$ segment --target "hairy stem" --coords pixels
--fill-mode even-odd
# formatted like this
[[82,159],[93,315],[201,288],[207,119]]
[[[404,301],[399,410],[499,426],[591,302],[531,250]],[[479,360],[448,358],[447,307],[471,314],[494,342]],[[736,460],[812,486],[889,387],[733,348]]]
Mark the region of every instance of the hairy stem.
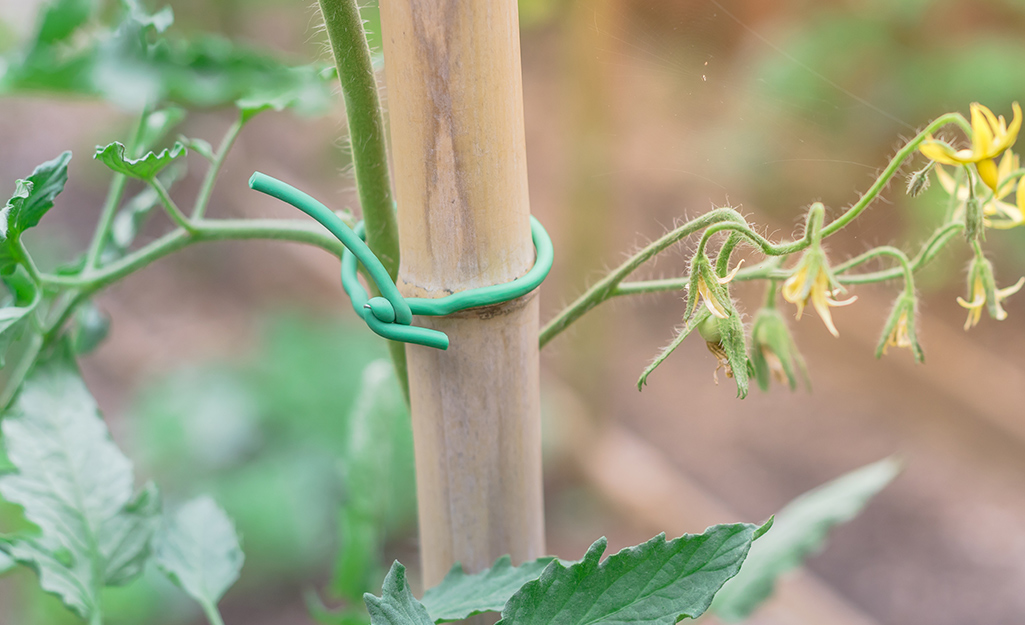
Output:
[[727,221],[738,221],[743,222],[743,218],[732,208],[720,208],[711,211],[667,233],[638,252],[590,288],[575,301],[560,312],[541,330],[539,340],[542,348],[571,324],[595,307],[612,296],[617,286],[636,269],[656,255],[682,239],[712,224]]
[[[400,257],[398,229],[390,183],[383,116],[368,44],[356,0],[318,0],[344,94],[355,176],[365,225],[367,245],[381,261],[393,280],[397,279]],[[404,344],[389,342],[389,349],[399,381],[408,401],[408,379]],[[375,285],[370,284],[374,295],[379,295]]]

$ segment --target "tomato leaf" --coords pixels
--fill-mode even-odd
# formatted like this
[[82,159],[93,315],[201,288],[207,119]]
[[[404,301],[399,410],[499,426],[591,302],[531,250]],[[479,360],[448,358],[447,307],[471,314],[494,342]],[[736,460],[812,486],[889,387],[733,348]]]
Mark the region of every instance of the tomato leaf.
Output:
[[158,496],[152,485],[133,496],[133,473],[131,463],[113,443],[92,399],[68,354],[62,352],[35,367],[2,424],[3,439],[14,473],[0,477],[0,494],[9,502],[23,506],[26,519],[39,528],[39,533],[4,538],[3,549],[13,560],[37,570],[43,590],[59,596],[67,606],[87,621],[99,607],[98,589],[108,585],[122,585],[138,576],[148,555],[148,544],[157,520]]
[[218,603],[225,593],[238,579],[244,560],[235,526],[224,511],[210,497],[200,497],[185,504],[172,516],[164,520],[153,541],[154,558],[157,565],[174,583],[203,606],[212,607]]
[[176,142],[171,148],[166,148],[157,153],[151,151],[139,159],[132,159],[126,156],[126,147],[119,142],[114,142],[105,146],[98,146],[93,158],[101,161],[114,172],[119,173],[143,180],[152,180],[161,170],[172,162],[186,153],[185,147],[180,143]]

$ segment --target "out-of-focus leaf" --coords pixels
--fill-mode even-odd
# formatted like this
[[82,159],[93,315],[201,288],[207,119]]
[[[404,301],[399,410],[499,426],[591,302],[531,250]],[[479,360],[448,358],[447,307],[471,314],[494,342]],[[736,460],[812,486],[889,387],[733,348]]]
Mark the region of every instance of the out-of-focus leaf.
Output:
[[130,18],[146,28],[151,28],[158,33],[162,33],[168,29],[173,23],[174,19],[173,12],[170,6],[163,7],[154,13],[147,11],[138,0],[122,0],[122,3],[128,7]]
[[213,162],[215,159],[215,153],[213,148],[210,143],[202,139],[196,138],[191,138],[180,135],[178,141],[185,145],[187,149],[198,154],[208,161]]
[[275,82],[256,86],[247,94],[235,102],[240,111],[243,121],[247,121],[260,112],[268,110],[282,111],[286,109],[295,109],[301,112],[314,112],[327,106],[329,101],[324,98],[324,87],[333,68],[321,69],[311,66],[301,66],[284,71]]
[[895,478],[901,469],[900,463],[891,457],[856,470],[800,496],[785,507],[776,516],[772,532],[754,544],[739,574],[727,583],[716,596],[712,609],[719,618],[731,622],[744,620],[770,595],[779,576],[800,565],[803,560],[817,552],[822,547],[831,528],[854,518],[874,496]]
[[5,539],[4,549],[12,559],[36,569],[43,589],[60,597],[69,608],[88,620],[98,607],[98,589],[104,586],[127,583],[141,572],[157,517],[158,497],[151,485],[133,497],[133,474],[130,462],[113,443],[92,399],[69,356],[62,353],[36,366],[2,424],[5,447],[16,473],[0,477],[0,493],[7,501],[23,506],[25,517],[39,528],[41,533]]
[[110,327],[110,318],[98,308],[92,300],[79,307],[76,313],[72,337],[72,346],[76,354],[83,355],[91,352],[107,337]]
[[170,106],[150,113],[146,116],[145,123],[138,141],[139,151],[147,151],[153,149],[171,130],[186,118],[186,110],[177,106]]
[[535,625],[548,624],[573,625],[642,622],[657,625],[672,625],[684,617],[696,618],[705,612],[720,587],[738,572],[760,528],[750,524],[715,525],[699,535],[687,535],[668,541],[663,534],[635,547],[627,548],[601,562],[606,543],[604,538],[598,540],[589,549],[583,560],[567,567],[557,560],[550,563],[538,579],[527,583],[511,597],[503,610],[501,623],[505,625]]
[[36,46],[50,45],[65,40],[80,27],[88,21],[94,7],[94,0],[56,0],[44,6],[41,11],[41,21],[36,41]]
[[371,618],[372,625],[432,625],[433,623],[426,609],[413,595],[406,580],[405,567],[395,560],[384,581],[381,598],[368,593],[364,596],[364,600]]
[[527,582],[536,579],[554,558],[544,557],[513,567],[510,556],[506,555],[499,558],[490,569],[471,575],[466,574],[460,564],[456,563],[440,584],[427,590],[421,600],[434,622],[462,620],[479,613],[501,611],[510,598]]
[[113,171],[143,180],[152,180],[161,170],[172,162],[186,153],[185,147],[181,144],[176,142],[170,149],[166,148],[158,153],[150,152],[138,159],[127,158],[125,146],[119,142],[114,142],[105,146],[97,146],[94,158],[101,161]]
[[379,575],[382,544],[390,500],[387,489],[381,488],[381,484],[391,484],[398,481],[393,474],[393,430],[401,427],[408,417],[390,362],[384,359],[371,362],[363,372],[359,394],[348,418],[348,440],[341,460],[342,480],[346,490],[339,521],[339,550],[334,573],[330,586],[333,592],[350,601],[358,601],[364,593],[375,589]]
[[0,549],[0,575],[4,574],[16,566],[16,562],[9,557]]
[[6,353],[12,343],[20,337],[30,320],[29,316],[38,304],[39,300],[39,294],[35,284],[24,269],[20,267],[15,271],[1,277],[11,296],[0,309],[0,367],[4,366]]
[[209,607],[216,606],[225,593],[238,579],[244,559],[235,527],[224,511],[210,497],[199,497],[182,506],[172,517],[166,520],[154,537],[153,551],[156,564],[173,582],[200,604]]

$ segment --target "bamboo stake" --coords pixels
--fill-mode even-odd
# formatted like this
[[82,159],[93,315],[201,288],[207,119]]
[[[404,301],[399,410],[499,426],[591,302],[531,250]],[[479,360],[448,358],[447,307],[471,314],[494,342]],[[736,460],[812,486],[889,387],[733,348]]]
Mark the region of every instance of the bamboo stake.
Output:
[[[528,271],[534,258],[529,229],[517,7],[516,0],[469,2],[453,0],[383,0],[381,10],[401,249],[399,284],[405,296],[437,297],[460,290],[506,282]],[[425,586],[437,584],[456,560],[469,571],[479,571],[507,552],[518,562],[544,554],[539,405],[538,304],[536,293],[506,304],[467,311],[447,318],[419,319],[417,323],[444,331],[452,341],[448,352],[413,346],[407,348],[417,472],[422,567]]]

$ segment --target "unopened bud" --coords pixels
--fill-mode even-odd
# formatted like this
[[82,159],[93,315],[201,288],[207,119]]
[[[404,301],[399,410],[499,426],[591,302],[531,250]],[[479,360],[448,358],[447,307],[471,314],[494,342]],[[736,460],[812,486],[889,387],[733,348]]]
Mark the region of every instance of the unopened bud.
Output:
[[760,388],[764,391],[768,390],[771,378],[788,385],[792,391],[797,389],[798,372],[803,379],[806,387],[810,387],[805,362],[797,349],[784,318],[775,308],[763,308],[757,312],[752,328],[750,355],[754,376]]
[[908,176],[907,183],[907,194],[913,197],[917,197],[929,188],[931,180],[930,174],[934,165],[934,161],[929,161],[926,166]]

